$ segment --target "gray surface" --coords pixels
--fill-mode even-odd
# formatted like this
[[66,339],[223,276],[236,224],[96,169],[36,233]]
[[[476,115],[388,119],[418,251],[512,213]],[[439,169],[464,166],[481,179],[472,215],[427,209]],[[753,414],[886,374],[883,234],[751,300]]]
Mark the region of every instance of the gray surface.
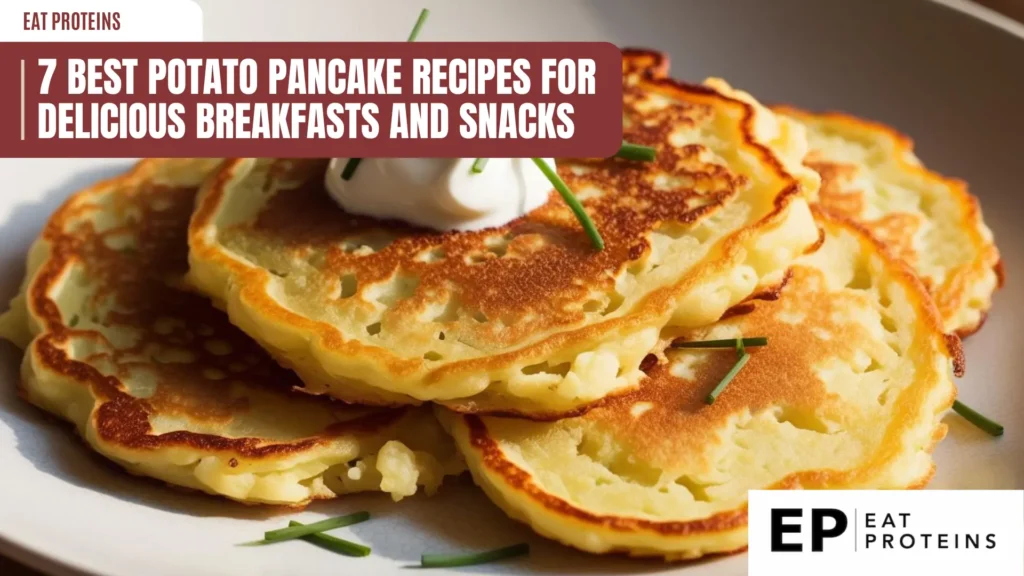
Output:
[[[716,74],[767,102],[785,102],[815,109],[838,109],[889,123],[914,137],[924,162],[945,172],[966,178],[983,198],[997,228],[1011,231],[1024,209],[1013,167],[1022,160],[1021,138],[1024,133],[1024,43],[1017,37],[941,5],[915,0],[772,0],[679,1],[663,0],[644,3],[646,10],[637,10],[625,2],[591,2],[594,12],[617,24],[618,41],[644,45],[657,38],[657,48],[670,52],[675,76],[697,80]],[[673,9],[679,17],[663,17]],[[999,200],[999,209],[987,205]]]

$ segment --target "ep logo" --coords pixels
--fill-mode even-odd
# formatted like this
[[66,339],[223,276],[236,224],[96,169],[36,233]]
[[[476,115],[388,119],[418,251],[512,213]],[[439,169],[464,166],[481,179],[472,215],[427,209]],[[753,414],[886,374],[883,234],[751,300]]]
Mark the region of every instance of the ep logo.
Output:
[[849,520],[843,511],[832,508],[811,508],[808,515],[802,508],[772,508],[770,512],[770,551],[775,552],[803,552],[805,539],[801,537],[806,525],[810,538],[810,552],[824,552],[825,539],[835,538],[845,533],[849,525]]
[[839,491],[827,490],[751,490],[748,504],[748,576],[861,576],[877,574],[928,574],[932,576],[960,576],[977,572],[979,566],[986,566],[986,576],[1024,576],[1024,491],[876,490]]

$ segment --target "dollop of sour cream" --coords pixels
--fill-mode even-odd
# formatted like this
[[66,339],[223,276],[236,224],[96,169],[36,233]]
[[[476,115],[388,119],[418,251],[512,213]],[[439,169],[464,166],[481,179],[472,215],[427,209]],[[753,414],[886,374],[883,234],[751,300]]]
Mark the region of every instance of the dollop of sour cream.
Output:
[[[332,198],[347,212],[382,219],[394,219],[441,231],[467,231],[500,226],[526,214],[546,203],[554,187],[532,159],[490,159],[481,173],[472,173],[473,159],[421,158],[363,159],[348,181],[341,176],[349,158],[333,158],[325,175],[325,186]],[[543,159],[554,170],[554,159]]]

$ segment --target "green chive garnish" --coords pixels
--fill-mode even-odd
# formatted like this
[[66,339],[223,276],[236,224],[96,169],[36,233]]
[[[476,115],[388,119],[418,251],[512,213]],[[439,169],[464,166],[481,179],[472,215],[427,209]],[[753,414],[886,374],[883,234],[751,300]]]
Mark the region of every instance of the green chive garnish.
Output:
[[769,343],[767,337],[754,337],[750,338],[710,340],[702,341],[695,341],[673,342],[671,348],[725,348],[756,347],[765,346]]
[[582,206],[564,182],[557,174],[543,159],[537,158],[532,158],[533,161],[549,180],[575,215],[598,251],[604,249],[604,243],[595,225],[585,211]]
[[[418,36],[430,13],[429,9],[422,9],[415,25],[408,38],[407,42],[414,42]],[[361,158],[353,158],[348,161],[341,174],[342,180],[349,181],[361,161]]]
[[965,419],[990,435],[996,437],[1002,436],[1004,432],[1004,426],[991,420],[958,400],[953,403],[953,410]]
[[710,392],[706,398],[706,403],[710,405],[714,403],[716,399],[747,362],[751,358],[749,354],[744,351],[739,354],[738,360],[730,370],[714,389]]
[[351,178],[355,171],[361,161],[361,158],[351,158],[346,164],[342,172],[341,177],[343,180],[347,181]]
[[477,174],[482,173],[488,161],[488,158],[477,158],[474,162],[471,168],[471,173]]
[[[345,540],[321,533],[314,533],[302,536],[301,539],[326,549],[343,555],[357,557],[363,557],[367,556],[372,552],[369,547]],[[290,521],[288,526],[297,527],[305,526],[297,521]]]
[[656,150],[652,147],[624,142],[614,157],[630,160],[650,162],[655,160],[656,156]]
[[73,328],[78,325],[78,324],[80,320],[79,316],[76,314],[71,317],[68,323],[69,327]]
[[414,42],[419,34],[421,29],[425,23],[430,13],[430,10],[423,8],[421,12],[415,25],[408,38],[408,42]]
[[363,522],[370,518],[370,514],[365,511],[327,519],[306,525],[290,525],[290,527],[269,531],[265,533],[264,537],[267,542],[280,542],[300,538],[303,536],[326,531]]
[[421,567],[428,568],[439,568],[469,566],[492,562],[523,555],[527,555],[529,551],[529,544],[522,543],[506,547],[484,552],[464,554],[422,554],[421,559]]

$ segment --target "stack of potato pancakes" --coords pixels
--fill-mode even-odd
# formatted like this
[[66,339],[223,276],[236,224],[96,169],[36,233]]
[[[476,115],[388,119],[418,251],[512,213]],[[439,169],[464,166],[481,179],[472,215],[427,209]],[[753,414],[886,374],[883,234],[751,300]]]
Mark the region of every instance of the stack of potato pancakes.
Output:
[[598,251],[557,193],[542,207],[497,229],[442,233],[345,213],[324,190],[325,159],[153,159],[67,199],[32,247],[22,290],[0,322],[0,334],[25,349],[20,385],[23,398],[72,422],[91,447],[131,472],[248,503],[300,504],[358,491],[381,490],[398,500],[467,471],[495,504],[543,535],[587,551],[688,558],[745,548],[748,489],[897,489],[923,486],[933,474],[932,450],[947,430],[940,420],[955,400],[953,377],[964,369],[959,338],[979,329],[1001,280],[999,256],[977,204],[962,182],[931,173],[914,156],[910,140],[887,127],[847,116],[768,108],[718,79],[694,86],[667,78],[667,59],[651,51],[623,52],[624,139],[656,150],[656,160],[558,159],[558,170],[606,241]]

